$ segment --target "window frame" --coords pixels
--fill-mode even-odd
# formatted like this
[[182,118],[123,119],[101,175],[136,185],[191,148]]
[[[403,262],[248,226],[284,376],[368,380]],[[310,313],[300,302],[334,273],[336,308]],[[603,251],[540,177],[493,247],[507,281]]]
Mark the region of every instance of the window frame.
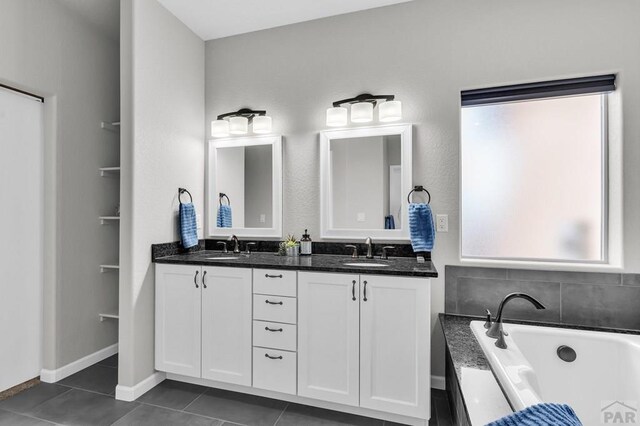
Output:
[[[538,98],[533,98],[518,100],[509,100],[502,102],[492,102],[483,104],[463,106],[461,100],[459,112],[460,136],[459,141],[459,237],[458,241],[459,253],[459,261],[464,264],[488,264],[497,266],[504,265],[551,267],[555,269],[560,266],[577,267],[605,267],[609,266],[617,268],[621,265],[613,265],[610,252],[611,236],[610,215],[611,211],[610,198],[610,158],[609,154],[610,148],[610,92],[605,92],[595,93],[572,94],[561,96],[542,96]],[[601,133],[601,190],[601,220],[600,232],[601,238],[600,259],[596,260],[521,257],[481,256],[464,255],[463,250],[464,232],[462,224],[464,223],[463,190],[463,175],[464,171],[463,152],[464,150],[462,133],[463,121],[462,112],[465,107],[479,107],[500,104],[575,97],[587,95],[600,95]]]

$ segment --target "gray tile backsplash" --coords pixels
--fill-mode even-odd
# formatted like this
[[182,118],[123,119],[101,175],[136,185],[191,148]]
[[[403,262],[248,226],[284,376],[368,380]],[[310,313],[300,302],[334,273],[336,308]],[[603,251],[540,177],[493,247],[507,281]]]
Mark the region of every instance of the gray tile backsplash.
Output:
[[525,291],[540,300],[548,309],[539,311],[525,300],[513,300],[503,312],[504,318],[615,328],[640,329],[640,274],[599,273],[468,267],[447,265],[445,269],[445,312],[472,315],[484,315],[487,308],[495,315],[500,302],[506,294],[516,291]]

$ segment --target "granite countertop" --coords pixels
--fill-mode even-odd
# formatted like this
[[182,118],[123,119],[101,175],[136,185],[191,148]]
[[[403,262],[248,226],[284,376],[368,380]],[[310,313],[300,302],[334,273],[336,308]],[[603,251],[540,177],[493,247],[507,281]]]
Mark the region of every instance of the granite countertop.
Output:
[[439,318],[444,334],[446,343],[451,355],[452,360],[459,383],[462,381],[461,372],[462,368],[471,368],[481,370],[490,370],[490,365],[471,329],[470,322],[483,319],[479,317],[463,316],[440,313]]
[[[224,254],[219,251],[201,250],[188,253],[155,258],[154,263],[173,264],[195,264],[215,266],[261,268],[268,268],[289,270],[316,271],[346,273],[405,276],[416,277],[437,277],[438,273],[432,262],[428,260],[423,263],[418,263],[414,257],[391,257],[387,260],[359,258],[354,260],[351,256],[318,254],[307,256],[294,257],[280,256],[274,253],[257,252],[249,255],[229,253]],[[373,263],[390,265],[385,267],[365,266],[348,266],[344,263]],[[240,257],[237,259],[216,260],[222,257]]]

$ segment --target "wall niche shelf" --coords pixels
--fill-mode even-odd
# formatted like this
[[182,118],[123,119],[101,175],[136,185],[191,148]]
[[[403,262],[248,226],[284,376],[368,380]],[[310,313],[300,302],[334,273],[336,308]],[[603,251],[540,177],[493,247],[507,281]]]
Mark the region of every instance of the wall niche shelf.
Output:
[[101,322],[102,322],[109,319],[118,320],[119,318],[119,314],[117,313],[100,313],[99,316]]
[[120,173],[121,168],[118,166],[116,167],[103,167],[99,169],[101,176],[104,176],[108,174],[115,174]]
[[109,131],[115,132],[119,131],[120,125],[120,121],[110,122],[108,122],[102,121],[100,125],[102,129]]
[[119,269],[119,265],[107,264],[102,264],[104,265],[100,265],[100,272],[103,273],[113,271],[118,271]]

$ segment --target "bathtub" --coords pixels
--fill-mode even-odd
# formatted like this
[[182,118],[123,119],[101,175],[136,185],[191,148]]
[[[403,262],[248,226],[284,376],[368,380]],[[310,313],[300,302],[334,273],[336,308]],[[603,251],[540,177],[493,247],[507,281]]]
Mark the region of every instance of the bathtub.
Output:
[[[640,388],[640,335],[626,334],[513,324],[504,324],[504,330],[509,334],[506,338],[507,349],[496,348],[494,339],[487,337],[483,321],[471,321],[471,327],[490,365],[512,408],[517,411],[529,406],[544,402],[565,403],[571,406],[585,426],[605,424],[640,424]],[[557,352],[558,348],[567,345],[575,351],[576,357],[573,362],[562,361]]]

